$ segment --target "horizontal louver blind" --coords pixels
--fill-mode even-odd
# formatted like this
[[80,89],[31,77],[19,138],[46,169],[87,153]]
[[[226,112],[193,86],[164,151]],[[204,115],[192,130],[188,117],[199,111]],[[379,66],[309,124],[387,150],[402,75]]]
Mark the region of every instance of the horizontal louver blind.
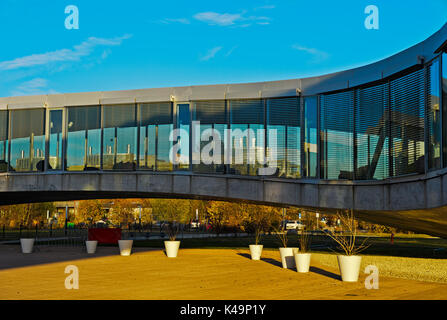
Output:
[[68,107],[68,131],[71,132],[86,130],[96,129],[101,128],[101,108],[98,106],[94,106],[90,107]]
[[411,173],[424,172],[424,107],[425,103],[424,94],[424,70],[422,69],[390,82],[391,98],[391,122],[392,154],[393,176],[402,175]]
[[388,155],[389,145],[387,120],[388,88],[388,84],[383,84],[377,86],[356,90],[356,111],[355,124],[357,153],[356,156],[356,174],[355,179],[361,180],[366,179],[385,179],[388,175]]
[[231,124],[264,124],[264,105],[263,100],[259,99],[254,100],[230,100],[230,108]]
[[194,119],[204,124],[225,124],[226,122],[225,104],[225,100],[218,100],[216,101],[200,101],[194,102],[194,115],[195,113]]
[[132,127],[136,126],[136,118],[135,105],[124,105],[104,106],[104,128],[111,127]]
[[140,105],[140,109],[141,125],[145,126],[153,124],[173,124],[172,117],[172,102],[163,102],[161,103],[149,103]]
[[19,138],[28,137],[32,134],[37,136],[44,135],[44,119],[45,109],[33,109],[31,110],[16,110],[11,112],[12,138]]
[[353,173],[353,103],[353,91],[349,91],[333,94],[321,95],[321,113],[320,117],[322,134],[322,148],[321,152],[322,156],[322,177],[326,179],[352,179]]
[[268,120],[268,125],[281,125],[296,126],[300,126],[300,106],[298,97],[294,97],[292,98],[285,98],[269,99],[267,100]]

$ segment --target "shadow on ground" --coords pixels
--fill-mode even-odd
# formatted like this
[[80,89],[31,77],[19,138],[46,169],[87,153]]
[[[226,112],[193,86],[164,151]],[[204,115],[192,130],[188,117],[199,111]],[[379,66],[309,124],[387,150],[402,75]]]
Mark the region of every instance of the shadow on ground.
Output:
[[[34,246],[32,254],[22,254],[20,245],[0,245],[0,270],[13,268],[17,268],[45,264],[76,260],[91,259],[101,257],[119,255],[119,250],[118,245],[114,246],[106,246],[98,245],[97,250],[95,254],[87,254],[85,246],[73,247],[67,247],[41,246],[43,245]],[[159,250],[154,248],[132,248],[132,253],[135,253]]]
[[[311,272],[324,276],[337,280],[341,280],[341,279],[340,275],[325,270],[314,266],[311,266],[309,270]],[[281,262],[271,258],[261,258],[261,261],[263,261],[272,265],[282,268],[282,264]],[[248,259],[252,259],[251,258],[250,254],[244,253],[237,253],[238,255]]]

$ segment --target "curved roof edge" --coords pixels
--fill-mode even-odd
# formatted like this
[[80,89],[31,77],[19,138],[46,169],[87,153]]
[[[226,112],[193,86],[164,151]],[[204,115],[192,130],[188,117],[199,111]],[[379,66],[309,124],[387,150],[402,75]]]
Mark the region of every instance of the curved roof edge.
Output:
[[103,104],[112,104],[142,102],[169,101],[173,99],[179,101],[215,99],[255,98],[268,97],[293,96],[299,92],[303,95],[309,95],[351,88],[383,79],[407,69],[421,64],[421,61],[429,61],[437,56],[447,43],[447,22],[441,29],[425,40],[405,50],[377,62],[356,68],[320,76],[298,79],[248,83],[192,86],[113,91],[74,93],[0,98],[0,109],[32,108],[45,106],[52,107]]

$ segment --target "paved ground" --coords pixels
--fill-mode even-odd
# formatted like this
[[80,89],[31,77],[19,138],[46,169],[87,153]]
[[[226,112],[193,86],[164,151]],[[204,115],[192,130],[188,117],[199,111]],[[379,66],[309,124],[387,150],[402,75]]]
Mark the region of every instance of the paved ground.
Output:
[[[0,299],[242,299],[447,299],[447,284],[425,282],[381,277],[379,290],[367,290],[364,286],[365,275],[361,275],[358,283],[344,283],[340,280],[337,269],[320,266],[313,260],[309,274],[300,274],[293,270],[281,269],[279,251],[263,251],[263,261],[251,261],[247,250],[215,249],[185,249],[180,251],[178,258],[168,259],[162,251],[139,248],[129,257],[118,256],[118,247],[99,247],[97,255],[88,255],[80,248],[40,247],[38,252],[26,255],[19,252],[20,247],[2,245],[0,249]],[[67,265],[76,265],[79,270],[79,290],[67,290],[64,285],[66,276],[64,272]]]

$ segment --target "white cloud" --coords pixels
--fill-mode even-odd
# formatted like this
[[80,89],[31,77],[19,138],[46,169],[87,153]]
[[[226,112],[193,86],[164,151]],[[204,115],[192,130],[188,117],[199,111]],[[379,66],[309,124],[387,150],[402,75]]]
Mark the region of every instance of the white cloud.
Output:
[[267,10],[276,8],[276,6],[274,5],[266,5],[262,6],[255,8],[255,10],[262,9],[263,9]]
[[34,54],[7,61],[0,62],[0,71],[8,70],[12,70],[29,67],[45,65],[56,62],[79,61],[82,57],[89,56],[97,46],[116,46],[121,45],[122,41],[131,37],[131,35],[123,35],[125,36],[110,39],[91,37],[80,44],[76,45],[71,49],[62,49],[41,54]]
[[24,82],[19,85],[13,90],[11,92],[12,96],[34,95],[49,94],[53,94],[57,93],[57,92],[51,89],[47,89],[48,83],[47,79],[41,78],[34,78],[34,79]]
[[173,23],[190,24],[190,21],[188,19],[184,18],[167,18],[163,20],[160,22],[167,24]]
[[253,16],[245,17],[244,13],[238,14],[221,13],[211,12],[201,12],[203,13],[198,13],[193,16],[194,19],[204,22],[210,25],[227,26],[236,25],[240,22],[246,22],[240,26],[246,27],[252,25],[249,23],[245,23],[248,21],[253,21],[259,24],[267,24],[266,22],[270,20],[270,17],[260,16]]
[[207,61],[215,57],[215,55],[223,48],[220,46],[216,47],[215,47],[209,50],[207,54],[200,59],[202,61]]
[[194,15],[194,18],[200,21],[213,25],[226,26],[235,24],[235,22],[241,20],[242,18],[241,14],[230,14],[226,13],[222,14],[214,12],[201,12],[203,13],[198,13]]
[[329,54],[326,52],[313,48],[306,47],[298,45],[299,44],[295,44],[291,47],[294,49],[299,51],[304,52],[312,56],[312,60],[311,61],[316,63],[321,62],[325,60],[329,57]]
[[238,46],[235,46],[231,48],[225,55],[226,57],[230,56],[233,52]]

